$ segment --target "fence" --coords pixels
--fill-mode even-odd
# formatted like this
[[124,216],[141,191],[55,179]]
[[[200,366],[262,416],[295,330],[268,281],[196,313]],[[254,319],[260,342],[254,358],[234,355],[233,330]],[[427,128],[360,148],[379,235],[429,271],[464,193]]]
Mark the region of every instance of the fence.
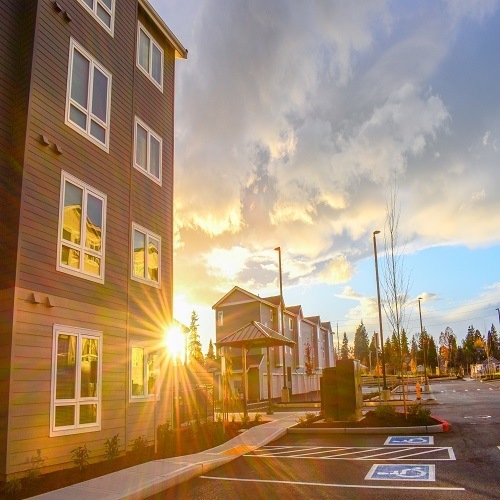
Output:
[[179,397],[178,399],[180,424],[198,419],[202,421],[214,420],[214,386],[210,384],[193,387],[185,388],[179,388]]

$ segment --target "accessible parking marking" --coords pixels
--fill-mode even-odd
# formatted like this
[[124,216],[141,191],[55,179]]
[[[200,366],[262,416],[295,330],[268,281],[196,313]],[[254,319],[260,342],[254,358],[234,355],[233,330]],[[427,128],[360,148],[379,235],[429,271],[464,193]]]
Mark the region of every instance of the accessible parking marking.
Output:
[[389,436],[383,444],[387,446],[408,445],[434,445],[434,436]]
[[367,480],[392,480],[415,481],[435,481],[435,465],[431,464],[406,464],[402,465],[384,464],[373,464],[365,478]]

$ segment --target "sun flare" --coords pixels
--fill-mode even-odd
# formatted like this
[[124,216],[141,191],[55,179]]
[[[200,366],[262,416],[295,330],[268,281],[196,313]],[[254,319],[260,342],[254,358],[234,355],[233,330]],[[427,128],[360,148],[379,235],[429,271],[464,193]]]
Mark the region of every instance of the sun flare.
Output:
[[183,335],[179,327],[172,327],[167,331],[165,339],[165,345],[169,354],[174,358],[181,358],[185,350],[185,344],[186,340],[185,335]]

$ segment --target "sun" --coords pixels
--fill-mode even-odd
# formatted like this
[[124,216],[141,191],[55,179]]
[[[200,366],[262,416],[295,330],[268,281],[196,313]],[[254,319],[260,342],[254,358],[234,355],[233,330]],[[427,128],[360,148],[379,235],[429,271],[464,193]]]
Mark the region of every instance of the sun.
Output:
[[181,358],[185,351],[185,344],[186,340],[185,335],[182,334],[179,327],[171,327],[166,333],[165,341],[165,345],[169,354],[173,358]]

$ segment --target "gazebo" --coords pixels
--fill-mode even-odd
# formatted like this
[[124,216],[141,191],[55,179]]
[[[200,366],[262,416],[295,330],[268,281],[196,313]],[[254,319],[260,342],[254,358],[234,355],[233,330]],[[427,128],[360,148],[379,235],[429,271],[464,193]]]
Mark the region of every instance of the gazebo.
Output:
[[272,413],[271,394],[271,381],[269,348],[277,346],[286,346],[293,347],[295,342],[287,338],[270,328],[257,321],[251,321],[251,322],[227,336],[220,341],[216,343],[217,348],[227,347],[242,348],[242,375],[243,397],[243,406],[245,418],[248,414],[247,407],[247,388],[246,357],[248,349],[261,348],[266,348],[267,356],[267,374],[268,396],[268,413]]

